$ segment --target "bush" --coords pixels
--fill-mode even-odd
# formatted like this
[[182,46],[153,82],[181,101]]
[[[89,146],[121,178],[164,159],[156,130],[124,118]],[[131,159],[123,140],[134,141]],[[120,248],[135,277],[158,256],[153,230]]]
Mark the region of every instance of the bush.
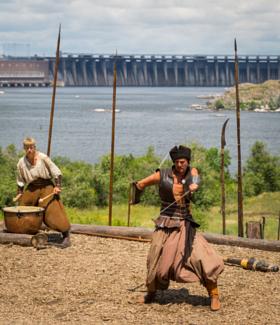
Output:
[[63,175],[62,184],[63,189],[62,194],[63,201],[65,205],[71,207],[84,208],[88,208],[97,205],[97,194],[95,189],[93,185],[94,179],[93,167],[91,164],[80,161],[76,162],[72,162],[68,159],[63,157],[54,158],[54,162],[59,166],[61,170]]
[[214,104],[216,110],[217,109],[224,109],[225,107],[224,103],[222,99],[217,99],[219,100],[216,100]]
[[[220,204],[221,195],[220,178],[220,153],[217,148],[213,148],[207,149],[203,147],[196,144],[191,145],[193,158],[192,161],[192,166],[197,168],[201,176],[201,182],[199,191],[194,195],[195,204],[201,208],[206,209],[214,205]],[[225,150],[225,157],[224,161],[225,171],[225,186],[227,187],[234,181],[231,177],[229,172],[230,158],[228,150]]]
[[[80,161],[73,162],[63,157],[57,157],[53,159],[63,173],[62,185],[63,189],[62,194],[63,201],[66,206],[80,208],[103,207],[108,205],[110,174],[110,155],[105,155],[94,165]],[[192,158],[191,165],[199,170],[202,179],[199,190],[194,196],[194,209],[203,211],[215,205],[220,205],[221,194],[220,179],[220,151],[216,148],[207,149],[197,144],[191,144],[192,152]],[[244,169],[243,179],[244,185],[244,194],[250,196],[266,192],[280,191],[280,158],[270,155],[267,151],[264,144],[260,142],[256,142]],[[127,204],[129,184],[133,181],[139,180],[152,174],[161,162],[161,158],[155,155],[154,149],[150,146],[145,155],[138,157],[131,155],[115,156],[114,173],[113,204]],[[21,153],[17,153],[14,146],[10,145],[4,150],[0,149],[0,207],[13,204],[12,199],[16,193],[16,165]],[[225,149],[225,185],[227,200],[236,200],[236,180],[229,174],[230,157],[229,152]],[[144,191],[141,202],[147,205],[159,205],[160,203],[157,186],[151,186]],[[172,163],[169,159],[161,168],[170,167]],[[206,215],[202,211],[201,216]]]
[[270,98],[268,105],[271,110],[276,110],[277,108],[277,104],[276,100],[275,100],[272,98]]
[[248,109],[251,110],[255,110],[258,106],[257,102],[253,100],[249,101],[251,102],[248,102]]
[[2,208],[9,205],[13,205],[13,198],[16,194],[17,187],[16,182],[16,165],[18,160],[18,156],[14,145],[10,145],[3,151],[0,146],[0,180],[1,178],[0,187],[0,208]]

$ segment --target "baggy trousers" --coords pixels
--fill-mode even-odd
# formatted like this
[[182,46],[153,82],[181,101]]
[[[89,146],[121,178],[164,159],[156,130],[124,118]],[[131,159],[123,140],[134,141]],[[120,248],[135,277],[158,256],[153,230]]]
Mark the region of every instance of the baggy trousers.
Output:
[[69,231],[71,226],[69,222],[63,205],[58,195],[54,195],[40,203],[39,204],[39,199],[44,197],[53,192],[54,186],[51,181],[47,182],[46,180],[45,184],[36,185],[31,183],[27,187],[19,201],[19,204],[25,206],[37,206],[42,207],[45,209],[43,222],[50,228],[57,231],[64,232]]
[[224,265],[223,260],[201,234],[197,233],[194,238],[191,253],[186,262],[182,262],[185,250],[185,222],[181,221],[179,228],[167,229],[169,228],[162,228],[156,229],[153,235],[150,249],[147,260],[147,275],[146,284],[148,291],[153,292],[157,290],[157,289],[164,290],[168,288],[170,280],[183,283],[200,281],[205,286],[207,282],[216,283],[219,275],[224,269]]

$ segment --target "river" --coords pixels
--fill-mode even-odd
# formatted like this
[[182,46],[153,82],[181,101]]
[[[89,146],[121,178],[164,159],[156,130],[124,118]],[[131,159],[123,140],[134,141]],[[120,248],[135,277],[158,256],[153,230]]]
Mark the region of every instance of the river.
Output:
[[[191,104],[204,104],[206,100],[197,98],[200,95],[222,93],[224,88],[197,88],[118,88],[116,108],[120,111],[116,112],[116,126],[115,149],[116,155],[131,154],[138,156],[144,154],[149,146],[153,146],[157,155],[164,156],[174,144],[188,144],[195,142],[207,147],[220,147],[220,136],[222,125],[226,119],[230,118],[226,134],[227,146],[233,159],[231,169],[235,169],[237,157],[236,144],[236,119],[234,111],[213,112],[208,110],[195,110],[191,108]],[[65,156],[73,160],[81,160],[92,163],[97,162],[101,156],[110,152],[111,144],[111,124],[112,88],[58,88],[57,92],[54,118],[51,156]],[[0,96],[0,146],[3,148],[12,143],[16,145],[16,149],[21,149],[21,144],[24,137],[31,136],[37,139],[39,151],[47,152],[47,147],[52,88],[6,88]],[[273,154],[280,155],[280,113],[267,113],[241,112],[241,144],[242,160],[244,164],[254,142],[258,140],[266,143],[268,150]]]

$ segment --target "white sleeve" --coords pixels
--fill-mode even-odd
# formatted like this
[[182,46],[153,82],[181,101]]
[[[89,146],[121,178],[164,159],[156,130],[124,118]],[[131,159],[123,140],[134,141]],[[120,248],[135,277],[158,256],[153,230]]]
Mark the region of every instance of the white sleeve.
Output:
[[20,187],[24,187],[25,183],[26,183],[24,179],[21,170],[22,172],[21,164],[21,160],[20,160],[17,165],[17,185]]
[[47,155],[43,154],[42,153],[42,158],[44,161],[46,165],[46,166],[50,173],[53,178],[57,178],[57,177],[62,175],[62,174],[60,170],[56,165]]

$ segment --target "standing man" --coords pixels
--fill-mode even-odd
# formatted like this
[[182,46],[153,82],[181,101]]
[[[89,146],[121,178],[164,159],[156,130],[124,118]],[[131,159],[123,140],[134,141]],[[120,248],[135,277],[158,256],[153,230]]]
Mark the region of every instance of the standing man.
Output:
[[205,286],[211,299],[211,310],[215,311],[220,309],[220,303],[217,282],[218,277],[224,268],[223,260],[208,243],[201,234],[196,233],[196,228],[200,226],[192,218],[190,206],[190,200],[192,195],[198,188],[198,171],[189,165],[191,158],[191,150],[187,147],[179,145],[172,148],[169,153],[174,164],[171,168],[158,170],[153,174],[133,184],[136,195],[135,196],[132,203],[138,203],[140,195],[144,188],[151,185],[158,184],[159,188],[159,194],[161,201],[161,208],[159,217],[155,221],[155,228],[147,260],[147,280],[146,278],[147,293],[139,302],[148,303],[153,301],[156,295],[156,290],[167,290],[170,280],[183,283],[199,281]]
[[[44,223],[50,228],[62,233],[63,239],[61,246],[63,248],[70,246],[70,224],[67,217],[62,203],[59,197],[61,190],[61,182],[62,176],[60,170],[48,156],[36,150],[36,143],[34,139],[29,137],[24,139],[23,144],[25,152],[25,156],[20,159],[17,165],[17,176],[18,194],[20,195],[19,204],[25,206],[39,206],[45,208],[44,219]],[[40,203],[39,200],[49,195],[52,195]],[[26,187],[24,192],[25,185]]]

